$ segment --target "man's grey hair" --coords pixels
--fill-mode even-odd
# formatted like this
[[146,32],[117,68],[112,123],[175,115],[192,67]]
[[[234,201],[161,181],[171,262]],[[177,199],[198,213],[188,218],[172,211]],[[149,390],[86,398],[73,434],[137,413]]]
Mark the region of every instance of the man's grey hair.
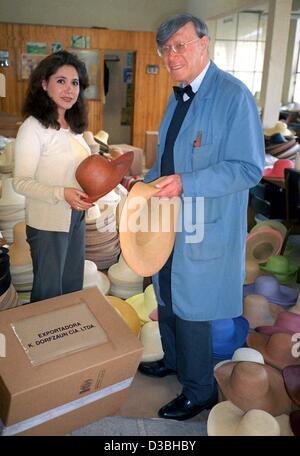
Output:
[[157,31],[156,39],[158,46],[164,45],[172,35],[178,31],[178,30],[189,22],[193,22],[197,36],[201,38],[204,36],[209,36],[208,28],[205,22],[199,18],[187,13],[183,14],[179,14],[172,17],[167,20],[160,25]]

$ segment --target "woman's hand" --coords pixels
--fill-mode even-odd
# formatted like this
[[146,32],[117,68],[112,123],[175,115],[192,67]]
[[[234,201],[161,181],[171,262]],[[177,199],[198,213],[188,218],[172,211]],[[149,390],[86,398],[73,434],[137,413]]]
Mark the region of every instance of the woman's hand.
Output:
[[64,197],[66,201],[71,207],[71,208],[75,209],[79,211],[83,211],[88,209],[95,205],[84,200],[88,198],[88,195],[84,192],[78,189],[74,188],[64,188]]

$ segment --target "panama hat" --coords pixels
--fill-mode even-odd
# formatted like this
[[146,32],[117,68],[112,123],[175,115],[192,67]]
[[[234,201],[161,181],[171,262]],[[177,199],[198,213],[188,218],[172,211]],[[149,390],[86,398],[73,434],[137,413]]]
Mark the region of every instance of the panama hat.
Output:
[[248,336],[247,341],[247,345],[261,352],[266,362],[270,365],[276,368],[281,370],[285,367],[289,365],[295,365],[300,364],[300,359],[293,356],[293,349],[292,337],[290,334],[282,333],[276,333],[270,336],[263,334],[255,332],[251,332]]
[[207,421],[207,432],[208,436],[284,436],[288,436],[292,435],[289,423],[289,418],[287,414],[282,415],[279,417],[274,417],[269,413],[265,411],[257,409],[253,409],[245,412],[239,408],[230,401],[224,401],[215,405],[210,412]]
[[25,220],[14,225],[13,230],[13,235],[14,241],[12,245],[10,246],[9,250],[10,262],[12,266],[20,266],[32,264],[32,260],[29,245],[26,240],[26,227]]
[[289,334],[300,333],[300,315],[296,313],[284,311],[279,313],[273,325],[267,326],[258,326],[255,331],[268,335],[279,333],[285,333]]
[[264,296],[269,302],[283,306],[291,306],[296,303],[298,293],[296,289],[279,284],[278,280],[274,276],[262,275],[257,278],[253,284],[248,285],[244,285],[243,289],[244,291],[244,296],[251,294],[256,294]]
[[139,335],[141,326],[139,317],[137,313],[127,302],[120,298],[113,296],[106,296],[106,298],[125,322],[135,335],[137,336]]
[[246,241],[246,259],[255,261],[258,263],[265,263],[271,255],[276,255],[280,252],[283,242],[281,234],[276,230],[267,226],[252,232],[248,234]]
[[149,315],[157,306],[157,302],[154,290],[153,284],[149,284],[146,288],[144,292],[133,296],[127,299],[126,302],[130,304],[135,310],[139,316],[142,323],[150,321]]
[[227,359],[232,356],[232,355],[237,348],[241,347],[245,344],[247,336],[249,329],[249,323],[245,318],[240,316],[240,317],[224,319],[214,320],[212,322],[212,337],[213,357],[219,359]]
[[252,260],[248,259],[250,260],[246,260],[245,267],[245,274],[246,272],[244,283],[245,285],[253,283],[258,276],[259,276],[260,272],[259,264],[256,261]]
[[2,186],[0,202],[0,207],[9,206],[13,206],[17,205],[21,207],[25,207],[25,197],[22,195],[16,192],[15,191],[13,187],[13,178],[8,177],[10,178],[6,178],[2,179]]
[[272,136],[274,134],[279,133],[283,135],[284,136],[294,136],[294,132],[288,129],[287,125],[285,122],[279,121],[271,128],[264,128],[264,135],[270,137],[268,136]]
[[284,179],[284,169],[289,168],[294,168],[294,165],[292,161],[288,159],[283,159],[283,158],[278,160],[274,163],[272,168],[265,169],[262,177],[266,177],[270,179]]
[[291,312],[295,313],[300,314],[300,294],[299,292],[298,298],[296,304],[292,307],[288,308],[289,312]]
[[214,366],[214,370],[216,370],[221,366],[226,363],[233,362],[238,362],[245,361],[257,363],[261,364],[265,364],[264,359],[261,353],[258,351],[250,347],[242,347],[237,349],[236,349],[233,354],[231,359],[224,360],[218,363]]
[[215,370],[214,374],[223,395],[243,411],[247,411],[253,409],[261,409],[275,416],[290,412],[291,408],[291,401],[285,390],[283,379],[280,371],[266,364],[261,364],[252,362],[243,361],[239,362],[231,362],[225,363]]
[[287,229],[284,224],[276,220],[263,220],[265,221],[258,222],[250,231],[250,233],[267,226],[272,228],[273,229],[274,229],[280,233],[283,239],[285,239],[287,233]]
[[[120,241],[122,253],[129,267],[139,275],[146,277],[153,275],[161,269],[169,257],[173,248],[176,234],[177,219],[179,214],[180,204],[180,198],[152,198],[160,190],[154,186],[161,180],[159,179],[148,184],[141,182],[136,183],[132,188],[129,193],[122,210],[119,229],[120,235]],[[139,226],[136,222],[140,222]]]
[[77,168],[75,175],[78,182],[82,188],[87,194],[89,196],[88,201],[92,203],[109,192],[120,183],[125,174],[127,173],[131,165],[133,158],[133,152],[128,152],[115,160],[110,161],[100,155],[95,154],[88,157],[81,162]]
[[298,269],[298,265],[292,265],[289,261],[287,257],[280,255],[271,255],[267,261],[265,265],[260,265],[260,269],[265,272],[269,273],[275,276],[281,284],[287,283],[291,280],[296,273]]
[[300,406],[300,365],[292,365],[284,368],[282,373],[283,375],[285,386],[288,394],[294,403],[296,403],[299,408]]
[[84,275],[83,288],[97,287],[104,295],[107,294],[110,288],[110,282],[106,275],[102,272],[97,270],[97,266],[94,262],[89,260],[85,260],[84,265]]
[[162,347],[160,333],[159,329],[158,322],[154,321],[149,321],[144,324],[141,329],[140,340],[144,348],[141,360],[143,362],[151,362],[159,360],[163,358],[164,354]]
[[249,323],[251,329],[255,328],[261,325],[269,325],[273,324],[275,319],[272,313],[270,308],[270,304],[264,296],[256,294],[249,294],[244,298],[243,309],[243,315]]

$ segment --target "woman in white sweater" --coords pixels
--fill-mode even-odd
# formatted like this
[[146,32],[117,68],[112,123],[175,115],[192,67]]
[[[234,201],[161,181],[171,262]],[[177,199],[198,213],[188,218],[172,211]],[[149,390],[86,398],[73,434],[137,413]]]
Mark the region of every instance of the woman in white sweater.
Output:
[[60,51],[44,58],[32,73],[27,94],[23,108],[23,114],[26,119],[20,128],[16,139],[15,158],[14,189],[26,197],[26,226],[27,240],[30,246],[33,265],[34,279],[31,300],[33,302],[75,291],[80,290],[83,284],[85,241],[84,211],[93,205],[85,201],[87,195],[83,192],[75,178],[75,171],[79,164],[91,153],[82,135],[87,125],[87,113],[83,94],[88,85],[88,78],[85,65],[74,55],[66,51]]

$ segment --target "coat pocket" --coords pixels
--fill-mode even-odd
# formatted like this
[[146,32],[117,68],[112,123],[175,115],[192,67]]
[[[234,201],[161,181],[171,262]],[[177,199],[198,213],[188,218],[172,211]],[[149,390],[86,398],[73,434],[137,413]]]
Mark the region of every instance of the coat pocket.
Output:
[[195,243],[187,243],[186,245],[188,257],[193,260],[198,261],[212,260],[214,259],[221,258],[224,254],[225,250],[224,237],[224,228],[221,220],[217,220],[216,222],[208,223],[204,223],[204,233],[202,241]]
[[207,145],[202,145],[199,147],[195,147],[193,148],[192,157],[192,170],[195,171],[209,167],[213,162],[214,158],[214,145],[212,144],[205,144]]

